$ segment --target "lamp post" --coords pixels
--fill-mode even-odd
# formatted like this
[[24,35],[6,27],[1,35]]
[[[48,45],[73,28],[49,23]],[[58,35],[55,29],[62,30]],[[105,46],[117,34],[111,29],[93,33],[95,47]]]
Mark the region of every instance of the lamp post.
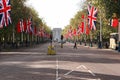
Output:
[[119,40],[118,45],[118,52],[120,52],[120,20],[119,18],[118,30],[118,42]]
[[[102,17],[101,16],[102,14],[100,6],[97,7],[99,7],[100,17],[100,29],[99,27],[100,31],[97,37],[99,39],[98,42],[98,48],[100,48],[101,50],[102,46]],[[99,0],[98,1],[99,5],[100,4]]]
[[99,44],[99,48],[102,48],[102,24],[101,13],[101,9],[100,11],[100,37]]
[[12,46],[14,49],[15,45],[15,31],[13,26],[12,32],[13,30],[12,35]]
[[87,16],[84,17],[84,40],[85,44],[83,45],[87,46],[87,40],[86,37],[87,39],[86,32],[86,20],[85,19]]
[[[118,11],[119,16],[118,27],[118,52],[120,52],[120,16],[119,12],[120,14],[120,9],[118,7],[118,9],[119,13]],[[115,3],[118,3],[119,6],[120,2],[119,0],[115,0]]]
[[117,6],[118,10],[117,16],[118,15],[119,16],[118,27],[118,52],[120,52],[120,1],[118,0],[114,0],[115,3],[118,4],[118,8]]

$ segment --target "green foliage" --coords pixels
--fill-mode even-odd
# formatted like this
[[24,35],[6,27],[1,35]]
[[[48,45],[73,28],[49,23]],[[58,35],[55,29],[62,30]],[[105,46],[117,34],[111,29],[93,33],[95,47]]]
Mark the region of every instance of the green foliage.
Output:
[[[73,18],[71,18],[69,26],[66,26],[65,30],[63,32],[64,34],[67,30],[68,28],[69,30],[70,24],[73,28],[77,28],[78,25],[81,21],[82,23],[82,17],[81,19],[82,14],[86,15],[87,17],[87,12],[86,8],[87,10],[87,5],[88,3],[94,6],[98,9],[97,24],[97,26],[96,24],[97,30],[95,31],[91,31],[92,37],[93,35],[93,40],[96,40],[97,38],[100,34],[100,16],[102,19],[102,35],[103,41],[109,40],[109,37],[110,33],[114,32],[118,32],[118,29],[116,28],[114,28],[109,25],[110,23],[109,19],[110,20],[113,16],[113,13],[116,13],[118,18],[119,16],[120,18],[120,9],[119,11],[120,7],[120,0],[86,0],[85,5],[84,3],[84,7],[82,11],[78,11]],[[87,36],[87,40],[88,39],[91,37]],[[116,1],[118,2],[115,2]]]
[[[114,12],[115,13],[116,13],[119,18],[120,16],[120,9],[119,11],[120,7],[120,0],[108,0],[104,1],[106,0],[101,0],[101,4],[102,3],[106,4],[104,5],[106,12],[106,18],[111,18]],[[117,2],[116,3],[116,1],[117,1]]]
[[19,35],[16,31],[17,26],[16,28],[19,19],[26,19],[26,20],[31,17],[32,17],[33,21],[33,25],[35,25],[38,29],[43,26],[45,26],[45,27],[48,33],[49,32],[52,30],[45,24],[46,25],[42,25],[44,24],[41,18],[39,18],[38,14],[34,9],[34,8],[29,7],[25,5],[25,4],[27,0],[11,0],[11,14],[12,24],[10,24],[10,25],[6,27],[5,28],[5,25],[3,29],[0,29],[0,36],[1,34],[0,42],[3,38],[4,36],[5,40],[9,40],[8,41],[12,40],[13,32],[15,33],[15,37],[16,39],[21,36],[20,35],[20,33]]
[[[117,32],[117,28],[114,28],[107,24],[110,24],[110,21],[109,20],[113,17],[113,13],[116,13],[118,18],[120,15],[119,16],[120,12],[120,9],[119,11],[120,5],[120,0],[116,0],[118,1],[116,3],[115,0],[86,0],[93,5],[97,8],[98,8],[98,12],[97,23],[97,31],[94,31],[93,35],[96,36],[98,36],[100,32],[100,16],[102,19],[102,35],[103,41],[105,41],[109,39],[109,37],[110,33],[115,32]],[[101,14],[100,12],[101,9]]]

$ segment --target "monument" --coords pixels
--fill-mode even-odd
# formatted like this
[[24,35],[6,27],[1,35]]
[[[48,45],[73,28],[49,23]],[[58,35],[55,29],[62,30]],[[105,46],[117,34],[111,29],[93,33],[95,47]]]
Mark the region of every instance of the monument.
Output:
[[53,28],[52,34],[53,32],[52,36],[53,34],[53,41],[55,41],[60,42],[61,40],[61,35],[62,29],[60,28]]

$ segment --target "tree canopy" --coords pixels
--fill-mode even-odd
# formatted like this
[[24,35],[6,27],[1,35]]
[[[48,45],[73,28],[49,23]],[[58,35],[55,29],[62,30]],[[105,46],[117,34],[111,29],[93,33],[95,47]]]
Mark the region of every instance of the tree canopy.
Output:
[[112,28],[114,27],[110,26],[110,19],[114,17],[115,17],[119,18],[120,16],[120,9],[119,11],[120,5],[120,0],[86,0],[84,4],[84,6],[82,10],[78,11],[76,15],[72,18],[71,18],[70,22],[65,28],[63,31],[63,34],[67,33],[64,31],[67,31],[70,27],[71,25],[73,28],[77,28],[79,23],[83,22],[82,21],[82,17],[81,17],[83,13],[87,18],[87,8],[88,4],[92,4],[91,5],[96,7],[98,9],[97,24],[96,26],[97,30],[95,31],[91,31],[91,34],[93,34],[93,39],[97,39],[97,35],[98,37],[100,33],[100,16],[102,19],[102,35],[103,41],[106,40],[110,39],[109,38],[110,33],[115,32],[117,32],[118,29],[116,28]]

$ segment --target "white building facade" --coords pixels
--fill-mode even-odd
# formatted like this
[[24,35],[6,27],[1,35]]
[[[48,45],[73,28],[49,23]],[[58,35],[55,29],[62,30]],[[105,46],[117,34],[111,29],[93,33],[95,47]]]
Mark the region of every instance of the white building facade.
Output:
[[53,34],[53,40],[56,41],[60,42],[61,40],[61,35],[62,29],[60,28],[53,28],[52,34],[53,32],[52,36]]

